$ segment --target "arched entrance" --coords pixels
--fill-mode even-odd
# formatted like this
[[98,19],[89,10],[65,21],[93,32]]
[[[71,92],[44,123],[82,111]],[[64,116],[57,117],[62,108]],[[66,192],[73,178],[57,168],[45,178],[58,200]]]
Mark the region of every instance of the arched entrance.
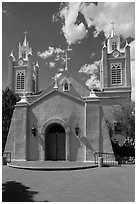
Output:
[[58,124],[59,123],[55,123],[50,125],[49,125],[46,131],[45,132],[45,159],[48,160],[56,160],[54,161],[61,160],[66,160],[66,136],[65,131],[62,125]]

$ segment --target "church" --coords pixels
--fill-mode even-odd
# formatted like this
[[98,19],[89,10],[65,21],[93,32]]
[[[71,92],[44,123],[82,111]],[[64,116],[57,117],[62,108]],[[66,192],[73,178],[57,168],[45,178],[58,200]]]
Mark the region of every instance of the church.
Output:
[[120,47],[120,36],[115,34],[114,29],[113,28],[111,34],[105,42],[102,48],[102,55],[100,71],[100,78],[101,86],[100,90],[91,90],[69,71],[66,62],[66,66],[60,74],[55,75],[53,83],[48,86],[44,91],[40,92],[39,89],[39,64],[32,61],[32,51],[27,40],[26,33],[25,35],[23,43],[19,43],[19,55],[17,60],[11,51],[8,62],[8,78],[9,88],[13,90],[21,96],[21,100],[16,105],[13,114],[5,148],[5,152],[11,152],[11,156],[12,160],[41,161],[92,161],[94,157],[94,152],[102,152],[113,153],[112,147],[106,122],[106,120],[113,120],[112,110],[112,106],[119,104],[124,101],[131,101],[131,81],[130,58],[130,46],[126,43],[125,48],[121,50]]

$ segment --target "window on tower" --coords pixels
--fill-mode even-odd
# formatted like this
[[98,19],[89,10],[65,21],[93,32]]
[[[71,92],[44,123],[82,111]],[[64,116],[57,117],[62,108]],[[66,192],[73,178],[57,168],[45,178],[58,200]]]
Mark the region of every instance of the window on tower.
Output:
[[112,50],[118,49],[117,48],[117,43],[116,42],[112,42]]
[[23,51],[22,54],[22,58],[25,59],[26,57],[26,51]]
[[121,63],[111,63],[111,84],[114,85],[118,85],[122,84],[122,72]]
[[21,71],[16,71],[16,90],[19,90],[20,91],[25,89],[25,70],[19,70]]

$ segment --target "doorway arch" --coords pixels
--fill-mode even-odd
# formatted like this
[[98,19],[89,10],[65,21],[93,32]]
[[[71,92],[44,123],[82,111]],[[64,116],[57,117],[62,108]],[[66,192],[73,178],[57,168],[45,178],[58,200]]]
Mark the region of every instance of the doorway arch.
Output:
[[61,124],[57,123],[53,123],[48,126],[45,132],[45,159],[48,160],[58,161],[59,160],[66,160],[66,135],[64,127]]

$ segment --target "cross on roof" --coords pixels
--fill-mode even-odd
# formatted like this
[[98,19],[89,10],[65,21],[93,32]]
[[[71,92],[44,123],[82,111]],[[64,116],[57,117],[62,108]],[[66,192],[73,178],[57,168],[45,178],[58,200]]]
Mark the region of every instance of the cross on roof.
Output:
[[70,60],[70,58],[68,58],[67,54],[67,50],[65,54],[65,59],[64,60],[66,64],[65,69],[66,70],[68,70],[68,65],[67,67],[68,63],[68,60]]

